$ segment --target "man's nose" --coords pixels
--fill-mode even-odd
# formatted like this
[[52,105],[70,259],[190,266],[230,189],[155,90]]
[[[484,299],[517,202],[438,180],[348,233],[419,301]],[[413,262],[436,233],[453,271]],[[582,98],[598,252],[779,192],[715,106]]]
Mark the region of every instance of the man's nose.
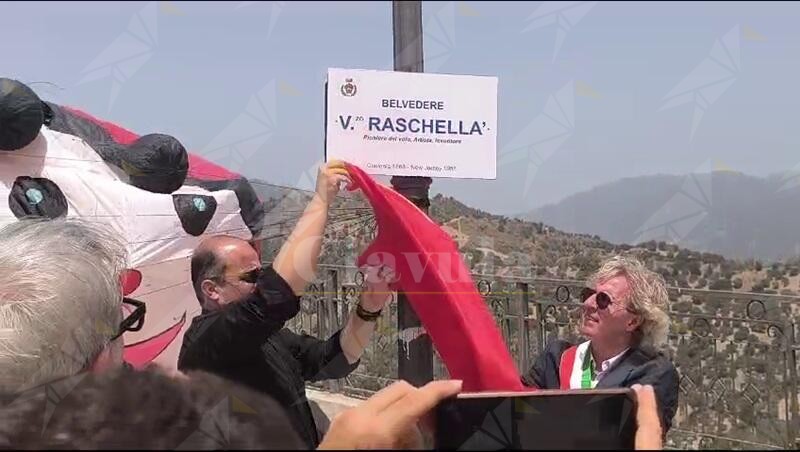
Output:
[[595,310],[597,309],[596,300],[596,294],[593,294],[589,297],[583,302],[584,308],[589,308]]

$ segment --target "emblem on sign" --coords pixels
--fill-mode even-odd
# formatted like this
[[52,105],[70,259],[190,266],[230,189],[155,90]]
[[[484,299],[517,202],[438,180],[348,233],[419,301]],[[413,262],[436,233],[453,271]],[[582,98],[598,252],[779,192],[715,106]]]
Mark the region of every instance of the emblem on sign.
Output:
[[342,95],[347,97],[351,97],[355,95],[357,91],[357,87],[353,82],[353,78],[346,78],[345,83],[341,87],[341,91]]

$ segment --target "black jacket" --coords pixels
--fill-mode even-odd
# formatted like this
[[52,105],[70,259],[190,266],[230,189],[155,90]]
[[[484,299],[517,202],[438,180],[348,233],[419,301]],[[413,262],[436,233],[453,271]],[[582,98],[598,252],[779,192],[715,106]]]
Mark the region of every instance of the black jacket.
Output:
[[320,440],[305,391],[305,382],[345,377],[358,366],[358,362],[349,364],[341,349],[338,332],[326,341],[306,335],[298,335],[285,328],[284,323],[299,312],[299,300],[290,287],[272,268],[267,267],[258,280],[256,293],[244,299],[216,311],[204,312],[193,320],[185,335],[179,357],[178,368],[183,371],[204,370],[246,385],[271,396],[285,408],[296,431],[310,449],[316,448]]
[[[645,347],[632,347],[598,383],[597,388],[629,387],[635,384],[652,385],[655,393],[664,435],[670,429],[677,408],[678,400],[679,383],[678,374],[673,364],[664,354]],[[576,344],[561,340],[554,340],[548,344],[544,352],[539,355],[531,368],[522,378],[523,384],[544,389],[560,389],[559,367],[561,356],[566,349]]]

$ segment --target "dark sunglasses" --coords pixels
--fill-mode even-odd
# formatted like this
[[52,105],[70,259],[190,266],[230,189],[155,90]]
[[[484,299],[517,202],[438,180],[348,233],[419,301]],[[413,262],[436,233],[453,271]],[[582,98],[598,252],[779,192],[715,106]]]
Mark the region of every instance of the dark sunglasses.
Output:
[[262,268],[257,268],[250,271],[239,276],[239,279],[244,282],[255,284],[262,272]]
[[112,341],[118,338],[126,332],[131,331],[135,332],[141,330],[144,324],[144,319],[146,311],[146,304],[140,301],[128,298],[123,298],[123,303],[134,307],[134,309],[120,324],[118,332],[115,336],[111,338]]
[[[607,293],[602,291],[598,292],[596,290],[586,287],[581,290],[581,301],[586,302],[591,296],[596,294],[595,302],[599,310],[603,310],[607,309],[609,305],[614,303],[611,298]],[[636,312],[629,307],[626,307],[626,310],[630,312],[635,314]]]

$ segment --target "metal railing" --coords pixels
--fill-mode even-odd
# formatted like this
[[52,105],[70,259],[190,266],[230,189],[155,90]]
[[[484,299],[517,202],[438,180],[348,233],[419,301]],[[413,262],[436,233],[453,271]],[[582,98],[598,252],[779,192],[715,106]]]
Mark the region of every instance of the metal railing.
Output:
[[[800,448],[800,397],[798,393],[799,353],[797,318],[800,314],[800,297],[670,287],[669,291],[671,327],[666,351],[680,374],[679,405],[667,443],[669,448]],[[477,274],[474,278],[478,289],[493,313],[519,369],[526,371],[548,341],[554,338],[577,339],[580,314],[578,296],[583,283],[579,281],[539,278],[511,278]],[[322,265],[319,278],[302,297],[300,314],[291,321],[289,328],[319,337],[328,337],[342,327],[358,297],[364,276],[355,267]],[[344,379],[319,383],[323,389],[365,398],[397,378],[397,342],[403,339],[396,330],[397,309],[394,299],[376,326],[376,332],[356,371]],[[434,371],[436,378],[447,378],[447,371],[434,352]]]

